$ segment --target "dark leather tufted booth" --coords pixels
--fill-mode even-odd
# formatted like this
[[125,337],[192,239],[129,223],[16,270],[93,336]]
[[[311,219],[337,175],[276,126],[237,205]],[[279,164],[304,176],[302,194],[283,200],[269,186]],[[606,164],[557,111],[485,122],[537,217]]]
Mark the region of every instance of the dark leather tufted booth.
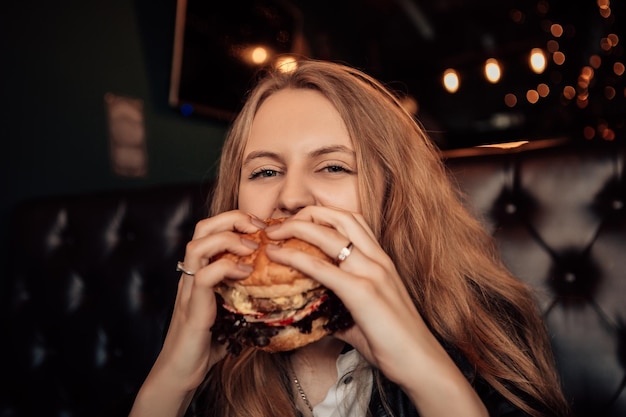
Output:
[[[192,184],[28,201],[16,210],[12,223],[10,269],[3,287],[9,289],[2,300],[0,417],[43,416],[73,417],[126,415],[136,391],[157,355],[178,279],[174,269],[197,220],[204,215],[208,186]],[[576,416],[626,417],[626,202],[625,149],[620,143],[601,143],[543,145],[536,144],[505,151],[486,148],[449,152],[444,158],[459,186],[468,194],[468,201],[496,237],[507,265],[522,279],[532,284],[538,291],[538,299],[549,326],[566,395],[571,400]]]

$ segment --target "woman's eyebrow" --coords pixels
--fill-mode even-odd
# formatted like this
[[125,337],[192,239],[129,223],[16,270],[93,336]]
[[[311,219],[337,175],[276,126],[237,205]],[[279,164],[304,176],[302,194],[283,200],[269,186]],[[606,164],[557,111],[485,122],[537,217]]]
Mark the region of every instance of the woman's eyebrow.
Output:
[[[346,146],[342,145],[332,145],[330,146],[325,146],[314,150],[308,153],[309,157],[313,158],[325,155],[332,153],[345,153],[355,157],[355,151]],[[253,151],[248,154],[244,160],[242,165],[246,165],[250,163],[256,159],[265,158],[277,160],[282,160],[278,153],[266,150],[259,150],[257,151]]]
[[279,160],[280,158],[278,154],[274,152],[264,150],[261,150],[257,151],[253,151],[248,154],[244,160],[243,163],[244,166],[256,159],[262,158],[266,158]]
[[314,158],[315,157],[322,156],[328,154],[337,152],[350,154],[351,156],[355,156],[355,151],[343,145],[330,145],[332,146],[327,146],[319,148],[309,152],[309,156]]

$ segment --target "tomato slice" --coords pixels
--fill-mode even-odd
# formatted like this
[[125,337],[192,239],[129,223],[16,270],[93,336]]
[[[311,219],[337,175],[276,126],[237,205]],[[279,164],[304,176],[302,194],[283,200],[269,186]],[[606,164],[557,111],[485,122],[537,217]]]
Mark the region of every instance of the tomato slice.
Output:
[[233,313],[242,315],[246,321],[253,323],[256,322],[264,322],[266,325],[279,327],[283,326],[287,326],[303,319],[319,308],[322,303],[328,299],[328,295],[324,293],[308,302],[305,306],[297,310],[288,310],[270,313],[244,314],[240,313],[230,306],[225,303],[223,305],[227,310]]

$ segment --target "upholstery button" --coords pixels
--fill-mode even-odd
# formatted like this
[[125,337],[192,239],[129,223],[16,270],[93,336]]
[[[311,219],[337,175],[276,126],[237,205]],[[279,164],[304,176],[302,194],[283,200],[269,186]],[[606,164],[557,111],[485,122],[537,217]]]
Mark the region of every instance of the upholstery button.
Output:
[[353,377],[352,376],[348,376],[344,378],[343,383],[347,385],[348,384],[352,382],[353,381]]
[[586,300],[593,297],[603,279],[603,275],[593,259],[583,252],[579,250],[571,250],[560,254],[558,261],[553,267],[550,273],[550,284],[556,295],[569,297],[570,296]]
[[505,207],[505,212],[508,214],[514,214],[517,210],[517,209],[516,205],[512,203],[508,203]]

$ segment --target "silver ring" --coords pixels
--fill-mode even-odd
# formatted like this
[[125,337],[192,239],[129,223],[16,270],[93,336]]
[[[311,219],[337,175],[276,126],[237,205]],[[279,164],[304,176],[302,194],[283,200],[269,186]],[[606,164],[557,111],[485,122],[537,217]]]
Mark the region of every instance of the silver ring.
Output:
[[184,265],[182,261],[178,261],[177,264],[176,271],[182,272],[184,274],[190,276],[195,276],[195,273],[185,269]]
[[351,241],[345,246],[347,247],[342,248],[338,255],[337,256],[338,262],[343,262],[351,253],[353,247],[353,243]]

